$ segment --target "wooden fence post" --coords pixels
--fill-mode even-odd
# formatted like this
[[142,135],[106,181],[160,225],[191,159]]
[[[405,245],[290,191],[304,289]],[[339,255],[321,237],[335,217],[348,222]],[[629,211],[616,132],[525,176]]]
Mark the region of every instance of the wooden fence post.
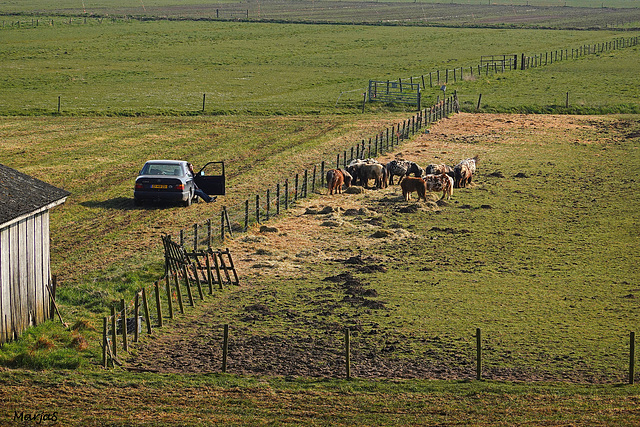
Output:
[[635,332],[631,331],[633,332],[630,332],[630,346],[629,369],[629,384],[633,385],[634,383],[635,371]]
[[247,232],[248,228],[248,224],[249,218],[248,220],[249,214],[249,201],[248,198],[245,202],[245,216],[244,231]]
[[148,304],[146,292],[145,288],[143,286],[142,291],[142,300],[145,319],[147,326],[147,332],[148,334],[152,334],[152,329],[150,319],[149,307]]
[[482,358],[481,335],[481,329],[477,327],[476,332],[476,351],[477,355],[476,366],[476,379],[481,381],[482,377]]
[[265,212],[266,217],[266,221],[269,221],[270,217],[270,190],[271,189],[267,188],[266,193],[266,214]]
[[185,283],[185,285],[187,289],[187,293],[189,301],[189,305],[193,307],[194,306],[194,302],[193,295],[192,293],[190,280],[188,275],[188,271],[186,265],[183,265],[183,272]]
[[117,338],[116,319],[116,313],[115,306],[111,305],[111,328],[112,352],[114,357],[117,357],[117,341],[116,336]]
[[[316,191],[316,177],[317,167],[315,164],[313,168],[312,181],[312,193],[313,195]],[[345,163],[345,169],[346,167],[346,161]]]
[[221,211],[220,214],[220,231],[221,241],[224,241],[225,239],[225,224],[224,211]]
[[134,337],[133,342],[138,342],[139,336],[138,327],[139,329],[139,308],[140,304],[139,297],[140,291],[137,291],[135,295],[134,304]]
[[227,369],[228,344],[229,331],[229,327],[226,323],[223,328],[223,348],[222,369],[222,373],[226,373]]
[[155,281],[154,286],[157,313],[158,321],[158,327],[162,327],[163,326],[163,322],[161,306],[161,302],[159,286],[159,281]]
[[262,222],[260,220],[260,197],[257,193],[256,197],[255,208],[255,212],[256,222],[258,223]]
[[165,283],[167,296],[169,313],[169,317],[170,319],[174,319],[173,306],[173,301],[171,291],[169,272],[168,271],[165,277]]
[[345,329],[345,361],[346,373],[346,377],[348,380],[351,379],[351,366],[350,353],[350,330],[347,326]]
[[207,278],[209,289],[209,295],[213,295],[213,276],[210,263],[209,254],[210,253],[205,253],[205,260],[207,271]]
[[216,252],[211,252],[214,258],[214,262],[216,271],[216,275],[219,286],[219,289],[222,290],[223,288],[222,277],[221,277],[219,261],[218,260],[218,253]]
[[125,300],[121,298],[121,324],[123,339],[123,349],[124,351],[128,351],[127,326],[127,324],[126,319],[127,321],[126,309]]
[[285,210],[288,210],[289,206],[289,188],[288,177],[285,181]]
[[176,291],[178,300],[179,308],[181,314],[184,314],[184,307],[182,297],[179,280],[178,274],[177,270],[174,274],[175,283],[176,287]]

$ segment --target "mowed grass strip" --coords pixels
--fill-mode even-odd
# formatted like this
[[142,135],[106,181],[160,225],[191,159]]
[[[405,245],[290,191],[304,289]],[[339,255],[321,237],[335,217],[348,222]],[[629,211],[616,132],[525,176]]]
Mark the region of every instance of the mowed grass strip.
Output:
[[134,425],[263,425],[267,423],[282,425],[364,425],[368,426],[439,425],[461,424],[470,426],[521,425],[526,424],[559,426],[569,424],[634,426],[639,421],[637,386],[623,387],[502,384],[489,382],[378,381],[344,380],[315,381],[277,378],[239,378],[234,376],[213,374],[198,376],[113,373],[77,374],[4,372],[0,374],[4,380],[0,390],[5,406],[0,418],[5,423],[14,422],[14,416],[22,414],[55,414],[59,423],[71,426],[104,423]]

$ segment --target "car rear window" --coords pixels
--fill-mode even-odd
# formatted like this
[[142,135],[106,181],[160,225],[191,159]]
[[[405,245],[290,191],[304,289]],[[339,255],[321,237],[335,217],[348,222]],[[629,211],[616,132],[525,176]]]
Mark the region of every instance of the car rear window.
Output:
[[151,163],[146,163],[141,172],[141,175],[156,175],[179,176],[183,176],[182,166],[175,164]]

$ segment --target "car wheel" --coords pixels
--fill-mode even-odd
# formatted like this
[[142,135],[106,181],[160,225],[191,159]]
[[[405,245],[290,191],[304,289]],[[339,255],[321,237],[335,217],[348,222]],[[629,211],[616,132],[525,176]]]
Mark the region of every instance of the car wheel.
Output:
[[183,202],[185,207],[189,207],[191,205],[193,196],[191,195],[193,194],[189,194],[189,195],[186,201]]
[[133,200],[134,206],[138,207],[142,205],[142,201],[139,199],[135,199],[134,197],[134,202]]

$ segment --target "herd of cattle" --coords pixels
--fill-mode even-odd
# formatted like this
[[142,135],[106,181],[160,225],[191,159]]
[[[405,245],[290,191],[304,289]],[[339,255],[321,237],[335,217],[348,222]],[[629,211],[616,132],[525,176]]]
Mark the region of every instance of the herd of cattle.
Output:
[[426,200],[426,192],[442,192],[442,198],[451,198],[454,188],[462,188],[471,183],[479,158],[475,156],[461,161],[453,167],[445,164],[429,164],[424,170],[416,162],[404,160],[393,160],[385,164],[381,163],[374,159],[358,159],[351,161],[347,167],[327,171],[326,176],[328,190],[329,194],[342,193],[343,186],[348,187],[352,185],[361,185],[366,188],[371,180],[375,181],[375,188],[385,188],[389,185],[393,185],[395,176],[399,177],[398,183],[401,187],[405,200],[409,201],[413,192],[418,193],[418,200],[422,199]]

